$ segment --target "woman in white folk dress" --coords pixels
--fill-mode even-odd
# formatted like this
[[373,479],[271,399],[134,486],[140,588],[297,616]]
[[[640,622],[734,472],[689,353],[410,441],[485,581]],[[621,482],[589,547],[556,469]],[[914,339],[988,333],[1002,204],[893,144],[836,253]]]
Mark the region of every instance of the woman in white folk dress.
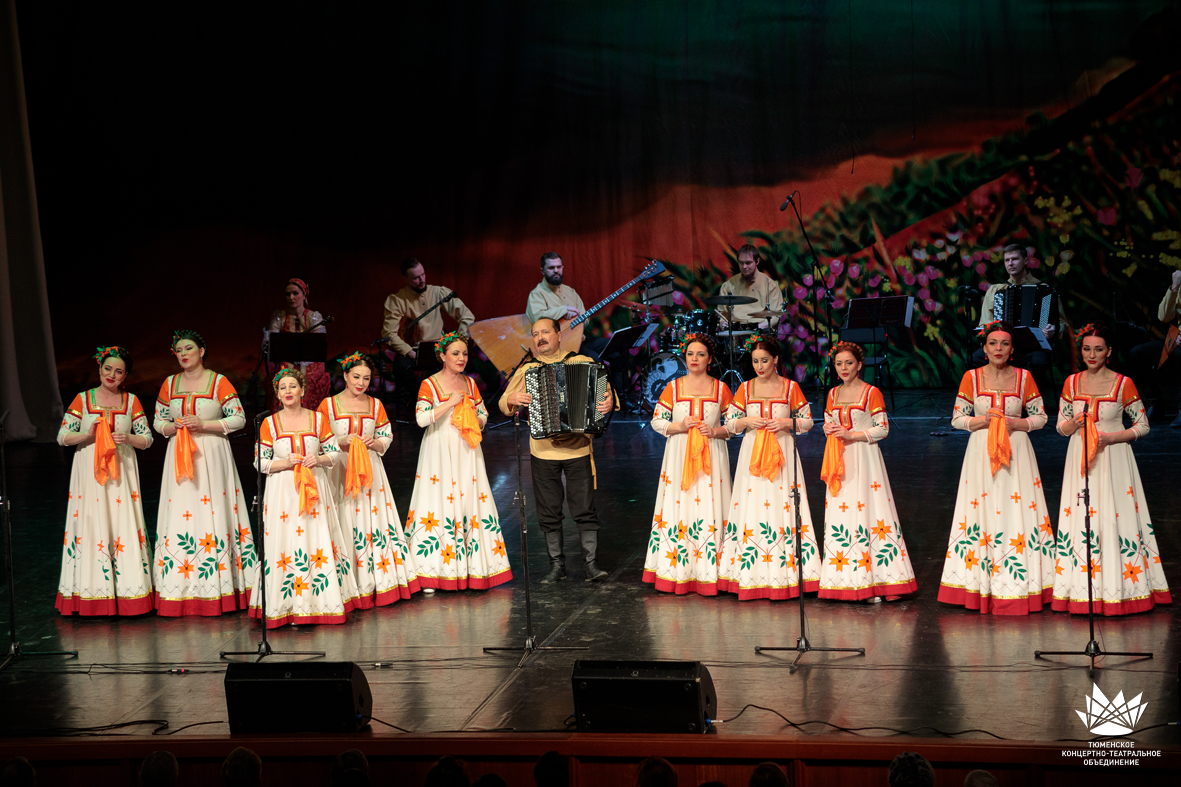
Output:
[[[301,406],[306,380],[299,369],[281,369],[272,381],[281,409],[262,422],[254,460],[268,477],[263,498],[264,557],[270,570],[266,574],[266,624],[269,629],[287,624],[335,624],[344,623],[357,598],[356,584],[340,545],[344,543],[332,490],[325,468],[330,468],[341,455],[331,428],[322,414]],[[261,593],[251,597],[249,616],[260,617]]]
[[817,592],[820,583],[819,555],[794,434],[806,434],[813,426],[809,405],[797,383],[777,374],[781,344],[773,337],[755,334],[744,344],[754,366],[755,378],[742,384],[732,399],[725,425],[735,434],[745,432],[734,476],[731,511],[725,537],[725,550],[720,570],[719,586],[737,594],[740,600],[766,599],[783,600],[800,595],[795,542],[796,511],[792,503],[793,478],[798,478],[800,505],[804,592]]
[[832,350],[833,365],[841,384],[829,391],[825,411],[824,429],[827,439],[821,477],[826,481],[825,524],[819,598],[877,603],[884,597],[891,601],[917,590],[915,576],[905,545],[886,468],[878,443],[888,436],[889,426],[881,391],[860,378],[864,362],[864,348],[849,342],[839,342]]
[[416,420],[425,430],[420,449],[413,493],[406,522],[406,533],[421,587],[428,594],[436,590],[489,589],[512,579],[501,525],[487,476],[481,445],[481,431],[487,420],[487,410],[474,380],[463,374],[468,360],[468,339],[457,332],[445,334],[436,344],[436,354],[445,368],[421,383],[416,406]]
[[194,615],[209,616],[246,609],[257,566],[247,507],[227,435],[245,426],[245,416],[236,391],[224,376],[204,368],[205,342],[196,331],[184,330],[173,333],[172,349],[183,371],[166,379],[158,395],[153,424],[154,431],[168,438],[157,521],[153,568],[157,613],[166,616]]
[[[1136,460],[1129,443],[1147,434],[1149,427],[1143,404],[1132,380],[1108,368],[1114,332],[1102,325],[1087,325],[1076,336],[1086,370],[1070,376],[1063,386],[1057,423],[1058,433],[1070,437],[1062,486],[1052,609],[1083,614],[1088,612],[1088,578],[1096,614],[1119,615],[1146,611],[1158,604],[1172,603]],[[1092,539],[1088,565],[1085,519],[1086,507],[1083,501],[1084,478],[1089,482]],[[1125,413],[1132,422],[1130,429],[1122,427]],[[1084,476],[1084,433],[1088,449]]]
[[730,500],[731,478],[726,441],[731,435],[722,424],[732,396],[727,386],[707,373],[716,348],[713,338],[693,332],[684,338],[680,348],[688,373],[668,384],[658,400],[651,423],[653,430],[667,437],[642,581],[655,585],[656,590],[680,594],[718,595],[718,570]]
[[100,369],[100,386],[77,395],[66,410],[56,439],[60,446],[76,446],[71,471],[60,580],[55,606],[63,615],[104,616],[145,614],[154,608],[149,549],[147,542],[136,453],[151,446],[152,436],[140,400],[122,388],[131,369],[131,355],[125,347],[99,347],[95,357]]
[[1009,365],[1013,350],[1011,325],[994,320],[979,331],[988,361],[986,366],[967,372],[960,383],[952,420],[953,427],[971,432],[965,453],[938,598],[942,602],[999,615],[1024,615],[1042,610],[1051,600],[1054,570],[1054,538],[1037,461],[1027,432],[1043,428],[1047,419],[1040,394],[1030,372]]
[[392,441],[391,426],[382,403],[367,394],[374,367],[373,361],[358,351],[343,358],[341,364],[345,385],[344,391],[321,402],[319,412],[329,425],[341,450],[333,466],[327,470],[337,504],[342,532],[341,561],[348,565],[357,587],[356,609],[390,605],[420,590],[402,525],[382,460]]

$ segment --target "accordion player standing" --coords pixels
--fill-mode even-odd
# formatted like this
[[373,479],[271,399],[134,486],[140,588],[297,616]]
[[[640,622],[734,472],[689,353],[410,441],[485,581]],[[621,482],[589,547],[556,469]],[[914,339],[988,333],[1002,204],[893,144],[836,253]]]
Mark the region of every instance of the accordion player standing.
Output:
[[[580,542],[585,561],[584,580],[597,582],[608,575],[596,565],[597,536],[600,525],[594,501],[595,475],[590,436],[582,434],[565,434],[543,439],[530,438],[530,467],[539,523],[544,535],[551,568],[542,581],[547,584],[557,582],[566,577],[562,527],[563,517],[563,473],[565,477],[565,496],[580,535]],[[533,359],[521,366],[512,377],[500,402],[500,409],[506,415],[512,415],[521,407],[530,405],[533,398],[525,389],[527,371],[539,364],[582,364],[594,362],[589,357],[573,353],[561,354],[558,322],[549,317],[537,319],[532,325]],[[605,415],[617,406],[613,391],[609,387],[595,409]]]
[[[997,320],[1007,319],[1007,315],[994,308],[998,292],[1017,286],[1043,284],[1040,280],[1032,275],[1027,268],[1026,249],[1018,244],[1008,244],[1003,251],[1003,262],[1008,278],[1006,282],[990,285],[984,296],[980,313],[979,328]],[[1050,354],[1040,347],[1022,352],[1015,350],[1012,360],[1014,366],[1030,371],[1040,390],[1049,390],[1046,373],[1051,363]],[[1060,298],[1056,296],[1057,304],[1057,322],[1044,325],[1043,332],[1047,340],[1052,340],[1055,336],[1068,330]],[[985,365],[988,359],[981,347],[972,354],[970,368],[977,368]]]

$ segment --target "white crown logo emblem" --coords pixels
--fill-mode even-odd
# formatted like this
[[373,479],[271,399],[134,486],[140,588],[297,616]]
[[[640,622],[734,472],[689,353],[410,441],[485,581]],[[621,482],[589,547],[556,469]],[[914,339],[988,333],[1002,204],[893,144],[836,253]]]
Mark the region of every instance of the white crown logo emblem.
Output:
[[1146,703],[1141,703],[1142,693],[1126,702],[1122,691],[1110,702],[1097,686],[1093,683],[1093,696],[1085,696],[1087,712],[1075,711],[1091,733],[1104,736],[1125,735],[1131,733],[1147,707]]

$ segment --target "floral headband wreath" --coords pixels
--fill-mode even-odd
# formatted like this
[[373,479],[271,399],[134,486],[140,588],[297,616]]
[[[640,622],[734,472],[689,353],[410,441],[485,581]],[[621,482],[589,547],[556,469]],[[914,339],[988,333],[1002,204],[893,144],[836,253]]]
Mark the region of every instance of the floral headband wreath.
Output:
[[989,334],[997,330],[1009,332],[1008,324],[1001,320],[994,320],[982,326],[977,332],[976,336],[982,343],[986,341]]
[[714,354],[714,344],[713,339],[706,334],[694,332],[686,334],[678,346],[678,354],[684,357],[690,344],[695,342],[703,344],[707,349],[712,357]]
[[340,363],[342,372],[347,372],[354,366],[362,364],[369,365],[369,359],[359,351],[355,351],[341,359]]
[[743,346],[745,353],[750,353],[755,345],[760,342],[770,341],[771,337],[763,334],[756,333],[748,337]]
[[1093,323],[1089,323],[1074,333],[1074,337],[1076,344],[1081,344],[1082,339],[1092,330],[1096,327]]
[[130,355],[128,350],[119,346],[111,346],[101,347],[96,347],[97,351],[93,357],[97,364],[102,365],[106,359],[113,357],[117,357],[123,360],[126,365]]
[[828,353],[830,362],[835,362],[837,355],[842,352],[850,352],[856,360],[859,349],[863,352],[861,346],[853,342],[839,341],[833,345]]
[[272,387],[277,391],[278,383],[285,377],[290,377],[294,379],[299,383],[301,388],[305,387],[305,379],[302,373],[297,368],[284,366],[280,368],[278,372],[272,377]]
[[468,338],[458,331],[453,331],[443,335],[435,344],[435,351],[439,356],[443,355],[450,344],[460,339],[466,343]]
[[176,353],[176,344],[185,339],[191,340],[201,349],[205,349],[206,346],[203,337],[195,331],[182,329],[174,331],[170,348],[170,353]]

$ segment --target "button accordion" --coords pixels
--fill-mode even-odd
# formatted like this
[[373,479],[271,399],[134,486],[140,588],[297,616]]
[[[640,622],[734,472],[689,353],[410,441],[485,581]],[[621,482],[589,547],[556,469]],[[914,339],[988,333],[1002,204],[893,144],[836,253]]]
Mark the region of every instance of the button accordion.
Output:
[[1026,285],[1012,285],[998,289],[994,297],[993,315],[994,319],[1003,320],[1017,327],[1044,328],[1048,325],[1056,325],[1058,321],[1058,300],[1052,288],[1045,284],[1028,284]]
[[525,391],[533,398],[529,408],[529,427],[531,438],[544,439],[565,434],[584,434],[595,436],[604,434],[607,424],[607,416],[598,412],[597,406],[608,390],[608,368],[602,363],[568,363],[559,362],[552,364],[538,364],[527,367],[525,371]]

